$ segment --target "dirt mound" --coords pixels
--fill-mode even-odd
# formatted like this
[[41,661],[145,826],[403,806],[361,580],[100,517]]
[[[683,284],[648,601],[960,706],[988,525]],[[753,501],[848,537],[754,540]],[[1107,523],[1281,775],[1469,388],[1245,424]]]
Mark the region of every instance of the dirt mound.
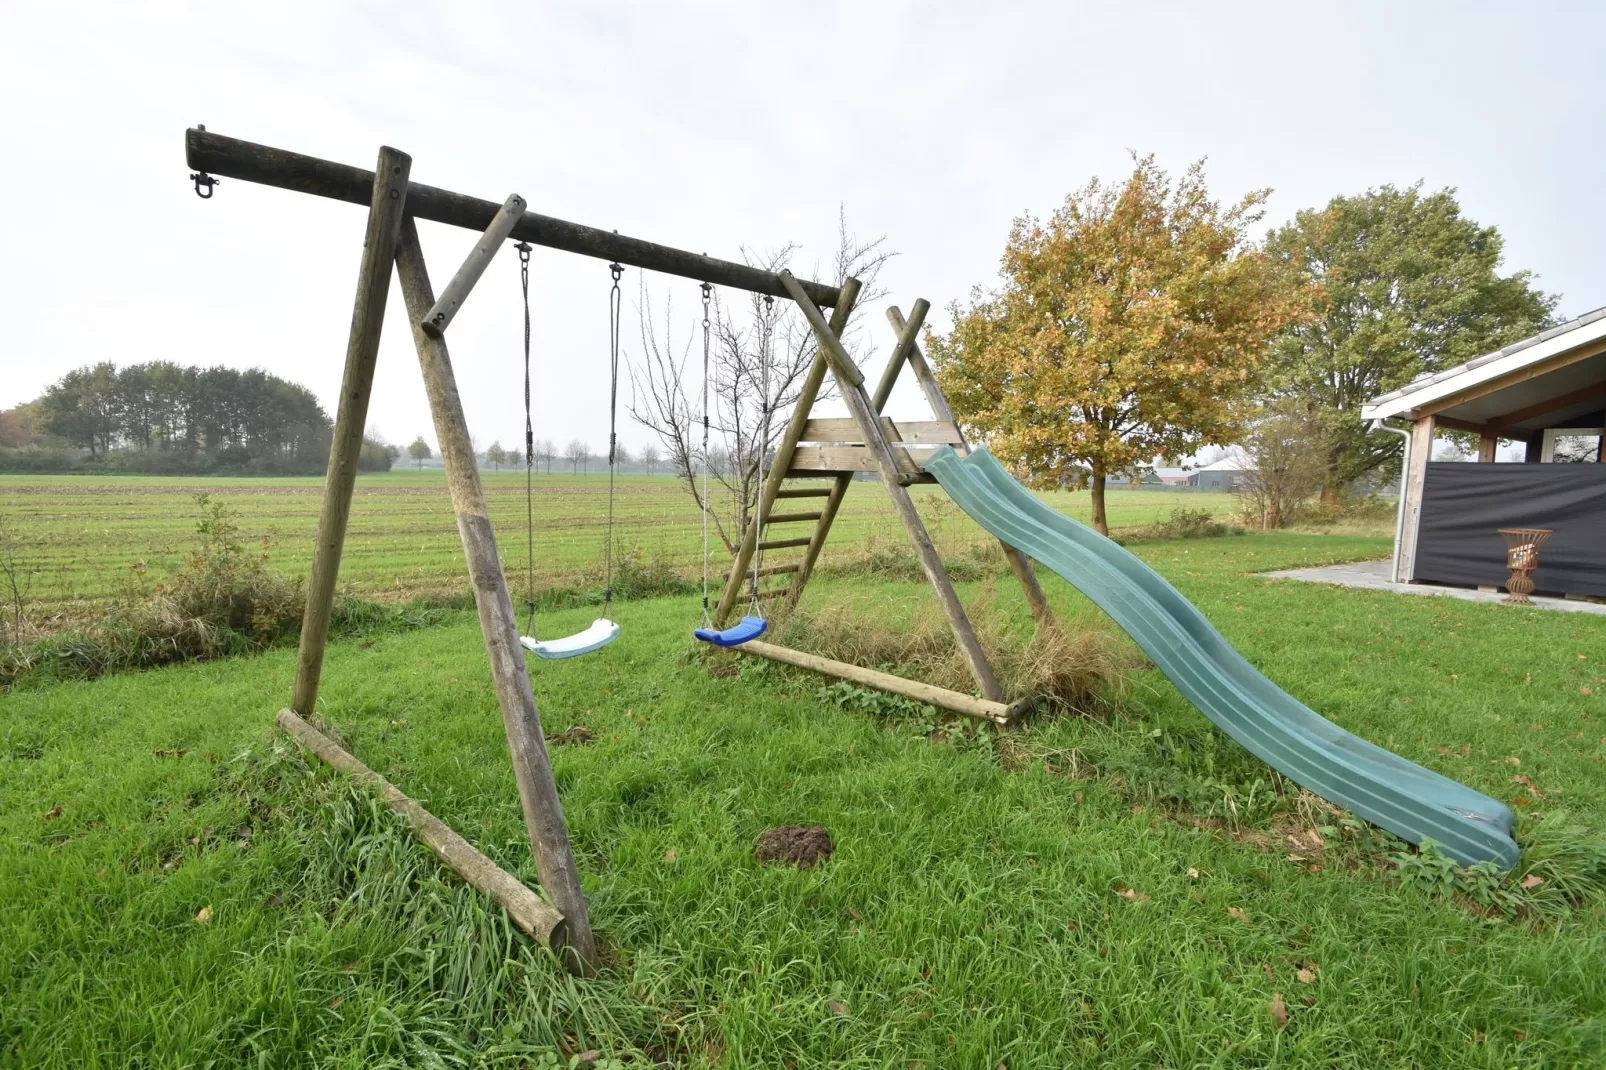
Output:
[[835,849],[829,831],[820,826],[798,826],[792,825],[767,830],[759,838],[755,847],[756,858],[762,863],[783,862],[794,864],[801,869],[810,869],[828,859]]

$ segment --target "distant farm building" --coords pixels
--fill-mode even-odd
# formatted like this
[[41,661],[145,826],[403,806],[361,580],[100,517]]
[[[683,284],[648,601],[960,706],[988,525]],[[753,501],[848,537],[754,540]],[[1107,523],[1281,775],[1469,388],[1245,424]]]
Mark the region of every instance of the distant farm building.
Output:
[[1207,465],[1203,466],[1187,474],[1186,481],[1191,488],[1199,490],[1234,491],[1244,487],[1255,470],[1248,458],[1239,454],[1233,454]]

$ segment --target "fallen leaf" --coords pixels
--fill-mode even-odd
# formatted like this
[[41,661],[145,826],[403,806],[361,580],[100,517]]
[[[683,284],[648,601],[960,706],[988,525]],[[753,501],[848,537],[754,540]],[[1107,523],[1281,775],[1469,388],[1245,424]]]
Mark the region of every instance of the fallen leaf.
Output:
[[1523,775],[1518,775],[1511,778],[1511,783],[1519,784],[1524,786],[1529,789],[1528,794],[1534,798],[1542,798],[1544,793],[1534,785],[1530,777]]
[[1277,991],[1268,1002],[1268,1009],[1278,1029],[1281,1029],[1286,1026],[1289,1018],[1288,1010],[1281,993]]
[[1261,968],[1268,981],[1275,981],[1275,976],[1272,966],[1268,963],[1262,963]]
[[1527,806],[1531,804],[1531,800],[1526,795],[1517,795],[1513,801],[1513,804],[1520,807],[1523,806]]
[[831,1013],[836,1016],[846,1016],[850,1013],[846,1004],[839,1000],[833,999],[828,1002],[828,1007]]
[[1229,915],[1239,920],[1243,921],[1247,924],[1247,917],[1246,912],[1243,908],[1230,906],[1226,908]]
[[43,820],[50,820],[58,818],[62,815],[63,811],[61,805],[57,805],[43,815]]
[[1515,767],[1521,765],[1521,759],[1514,755],[1505,757],[1504,763]]
[[677,858],[677,854],[675,849],[672,847],[665,851],[662,857],[663,864],[673,864]]
[[1545,883],[1545,879],[1536,874],[1530,873],[1520,882],[1522,888],[1527,889],[1533,889]]
[[[1075,791],[1073,794],[1074,801],[1079,804],[1083,801],[1083,791]],[[1606,738],[1603,738],[1603,742],[1606,742]]]
[[856,921],[861,920],[861,913],[851,906],[847,906],[846,911],[851,918]]
[[602,1058],[602,1054],[600,1050],[592,1049],[580,1053],[574,1057],[574,1066],[589,1066],[595,1064]]
[[1518,1041],[1526,1041],[1528,1034],[1524,1031],[1518,1030],[1514,1032],[1514,1038]]
[[1580,693],[1586,696],[1592,695],[1592,689],[1586,686],[1580,687]]
[[1299,982],[1307,984],[1313,983],[1316,979],[1316,973],[1312,970],[1308,968],[1302,968],[1296,971],[1295,977]]
[[212,905],[206,905],[195,915],[194,920],[196,923],[203,924],[208,923],[214,914]]
[[1188,877],[1194,879],[1198,879],[1200,875],[1199,869],[1193,867],[1189,867],[1186,872]]
[[1118,882],[1111,887],[1119,896],[1131,902],[1150,902],[1150,896],[1142,891],[1129,888]]
[[344,996],[336,996],[329,1002],[328,1006],[330,1010],[337,1009],[344,1001]]

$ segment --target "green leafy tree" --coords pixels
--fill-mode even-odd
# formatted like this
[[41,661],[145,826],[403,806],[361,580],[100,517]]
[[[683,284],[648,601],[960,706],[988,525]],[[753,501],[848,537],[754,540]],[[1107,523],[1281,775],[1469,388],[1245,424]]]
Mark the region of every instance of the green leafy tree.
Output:
[[1288,325],[1273,342],[1267,382],[1274,393],[1302,398],[1327,414],[1329,446],[1323,481],[1324,498],[1398,457],[1402,448],[1400,436],[1366,430],[1359,415],[1362,404],[1423,374],[1453,366],[1537,332],[1550,324],[1558,298],[1535,289],[1529,271],[1499,275],[1504,241],[1495,227],[1485,227],[1462,215],[1453,188],[1425,194],[1419,183],[1403,189],[1385,185],[1356,196],[1334,198],[1325,208],[1300,211],[1292,223],[1271,233],[1267,250],[1288,264],[1303,267],[1321,287],[1314,318]]
[[1268,190],[1255,191],[1226,208],[1209,197],[1201,161],[1174,182],[1150,157],[1137,158],[1126,181],[1108,187],[1095,180],[1076,192],[1045,222],[1027,216],[1016,221],[1002,257],[1002,285],[996,292],[973,291],[970,308],[952,307],[953,331],[928,341],[941,381],[958,416],[1007,464],[1034,485],[1090,487],[1094,527],[1106,534],[1105,478],[1143,466],[1160,454],[1183,456],[1208,443],[1232,442],[1249,413],[1268,338],[1306,313],[1308,283],[1298,269],[1267,255],[1248,239],[1248,228],[1260,219]]
[[113,446],[121,430],[123,400],[118,387],[117,369],[110,361],[73,370],[46,390],[41,399],[45,412],[45,430],[89,451],[91,458],[99,457]]
[[420,434],[408,447],[408,454],[415,462],[415,467],[421,469],[422,461],[433,456],[433,450]]
[[508,463],[508,454],[498,441],[494,441],[486,450],[486,459],[493,464],[493,468],[499,471],[501,463]]

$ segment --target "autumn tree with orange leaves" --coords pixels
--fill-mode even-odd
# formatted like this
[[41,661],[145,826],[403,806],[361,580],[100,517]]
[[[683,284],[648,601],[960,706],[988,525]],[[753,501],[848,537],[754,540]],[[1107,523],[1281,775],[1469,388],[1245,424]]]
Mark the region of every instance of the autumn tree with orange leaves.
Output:
[[1175,183],[1150,157],[1135,157],[1132,175],[1119,187],[1094,181],[1072,194],[1046,222],[1028,216],[1015,220],[1001,264],[1002,286],[995,291],[972,290],[970,307],[951,306],[954,329],[945,337],[927,337],[942,386],[959,418],[1006,464],[1031,485],[1089,487],[1095,528],[1106,535],[1105,484],[1109,476],[1132,471],[1161,455],[1184,456],[1207,444],[1232,442],[1243,427],[1272,334],[1309,316],[1312,284],[1296,267],[1267,255],[1246,233],[1261,218],[1269,190],[1257,190],[1227,209],[1209,197],[1200,160]]

